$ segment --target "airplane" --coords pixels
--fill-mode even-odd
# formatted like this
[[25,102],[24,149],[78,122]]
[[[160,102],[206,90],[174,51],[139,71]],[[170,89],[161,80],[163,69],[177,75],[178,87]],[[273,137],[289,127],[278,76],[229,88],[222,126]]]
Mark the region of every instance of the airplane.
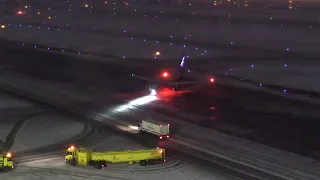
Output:
[[161,72],[161,80],[157,79],[152,79],[142,76],[135,74],[131,74],[131,76],[137,79],[143,80],[149,83],[146,88],[149,89],[151,95],[156,95],[158,90],[161,88],[171,88],[175,91],[180,91],[182,88],[182,86],[194,85],[206,82],[207,83],[211,84],[215,82],[215,78],[210,76],[209,81],[189,80],[185,78],[185,67],[187,56],[186,58],[185,53],[183,53],[179,63],[178,78],[169,78],[175,73],[172,73],[172,74],[167,71],[165,71]]

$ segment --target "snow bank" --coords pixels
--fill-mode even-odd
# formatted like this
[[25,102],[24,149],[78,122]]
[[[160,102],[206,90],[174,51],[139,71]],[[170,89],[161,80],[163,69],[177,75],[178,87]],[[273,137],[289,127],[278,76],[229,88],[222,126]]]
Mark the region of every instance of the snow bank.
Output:
[[84,125],[71,119],[65,117],[50,113],[42,115],[40,115],[32,118],[27,121],[21,128],[17,134],[13,145],[11,149],[13,151],[21,151],[40,147],[48,145],[71,138],[77,135],[83,131]]

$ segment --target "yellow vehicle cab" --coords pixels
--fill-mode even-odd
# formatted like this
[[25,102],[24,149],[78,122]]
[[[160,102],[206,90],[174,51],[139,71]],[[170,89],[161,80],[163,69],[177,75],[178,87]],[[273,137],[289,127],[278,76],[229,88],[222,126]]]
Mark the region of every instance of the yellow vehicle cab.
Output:
[[12,156],[11,153],[7,153],[5,154],[0,154],[0,170],[4,172],[7,172],[13,169],[14,168],[14,164],[12,160]]

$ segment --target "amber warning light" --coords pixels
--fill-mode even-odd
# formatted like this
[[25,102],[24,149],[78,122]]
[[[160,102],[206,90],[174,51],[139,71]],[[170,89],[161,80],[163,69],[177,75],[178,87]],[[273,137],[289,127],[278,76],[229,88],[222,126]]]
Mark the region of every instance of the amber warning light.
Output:
[[68,151],[73,150],[76,148],[74,146],[70,146],[68,149]]

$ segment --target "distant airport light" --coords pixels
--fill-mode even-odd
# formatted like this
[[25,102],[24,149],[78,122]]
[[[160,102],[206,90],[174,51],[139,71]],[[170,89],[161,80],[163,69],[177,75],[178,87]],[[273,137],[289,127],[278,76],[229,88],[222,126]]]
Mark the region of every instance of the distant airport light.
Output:
[[214,78],[210,78],[210,82],[213,83],[215,82],[215,79]]
[[1,25],[2,30],[3,29],[7,27],[5,25]]
[[88,8],[88,4],[85,4],[85,7]]
[[153,55],[160,56],[160,52],[158,51]]
[[22,11],[17,11],[17,14],[20,15],[24,14],[24,12]]

